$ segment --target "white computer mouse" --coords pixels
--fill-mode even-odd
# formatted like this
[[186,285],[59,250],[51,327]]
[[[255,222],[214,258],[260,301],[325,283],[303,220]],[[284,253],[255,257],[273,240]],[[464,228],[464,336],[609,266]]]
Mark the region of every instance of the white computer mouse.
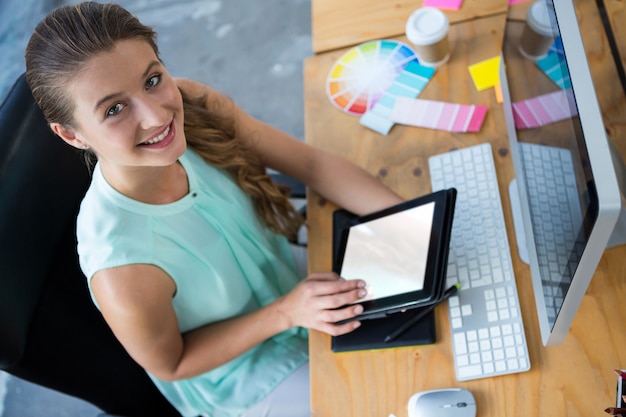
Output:
[[420,392],[413,395],[410,399],[408,405],[408,417],[476,417],[476,405],[475,400],[471,392],[467,390],[458,388],[452,388],[450,389],[443,389]]

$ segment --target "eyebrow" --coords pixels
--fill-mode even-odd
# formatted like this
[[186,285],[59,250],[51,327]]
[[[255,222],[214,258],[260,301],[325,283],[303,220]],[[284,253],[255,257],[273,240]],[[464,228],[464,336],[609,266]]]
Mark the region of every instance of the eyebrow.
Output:
[[[94,112],[98,112],[96,111],[106,102],[117,97],[122,95],[122,92],[118,92],[107,95],[99,100],[98,101],[94,107]],[[156,60],[154,60],[149,64],[144,72],[141,77],[142,79],[146,78],[151,71],[153,67],[160,64],[160,61]]]

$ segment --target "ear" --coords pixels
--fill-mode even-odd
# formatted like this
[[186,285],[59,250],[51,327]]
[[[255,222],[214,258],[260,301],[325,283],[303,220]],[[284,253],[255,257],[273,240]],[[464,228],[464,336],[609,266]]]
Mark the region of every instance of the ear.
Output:
[[64,126],[58,123],[50,123],[50,127],[52,131],[67,143],[72,146],[79,149],[87,149],[90,147],[78,137],[73,129]]

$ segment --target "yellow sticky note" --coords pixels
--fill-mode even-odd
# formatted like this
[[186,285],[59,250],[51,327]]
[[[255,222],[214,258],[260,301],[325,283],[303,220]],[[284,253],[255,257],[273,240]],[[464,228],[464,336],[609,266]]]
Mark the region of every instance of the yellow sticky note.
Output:
[[469,66],[468,68],[477,90],[480,91],[493,87],[499,83],[499,75],[500,55],[477,63]]

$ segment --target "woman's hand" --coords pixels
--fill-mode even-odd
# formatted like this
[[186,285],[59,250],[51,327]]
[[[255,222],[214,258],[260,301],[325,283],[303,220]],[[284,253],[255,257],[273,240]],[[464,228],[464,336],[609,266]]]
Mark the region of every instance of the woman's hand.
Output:
[[360,322],[354,321],[339,325],[335,322],[352,318],[363,312],[363,307],[358,304],[348,305],[361,299],[366,295],[365,282],[361,280],[345,280],[334,273],[314,273],[301,282],[288,294],[278,300],[278,310],[288,323],[289,327],[299,326],[324,332],[334,336],[348,333],[359,327]]

